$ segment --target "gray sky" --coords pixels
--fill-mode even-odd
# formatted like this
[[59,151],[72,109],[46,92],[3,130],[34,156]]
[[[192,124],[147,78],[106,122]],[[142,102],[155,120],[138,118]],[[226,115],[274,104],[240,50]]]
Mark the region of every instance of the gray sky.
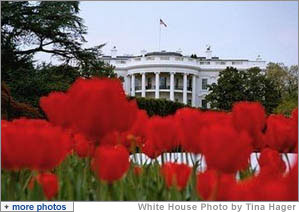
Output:
[[103,50],[105,54],[110,55],[110,51],[113,46],[116,46],[120,55],[127,54],[139,54],[142,49],[149,51],[158,50],[159,30],[159,20],[161,17],[168,27],[162,27],[161,36],[161,49],[171,51],[175,51],[180,48],[183,50],[183,54],[188,55],[195,53],[199,56],[204,55],[204,51],[207,44],[212,45],[213,55],[222,58],[250,59],[254,60],[259,53],[266,62],[282,62],[288,65],[298,64],[298,2],[141,2],[133,1],[131,2],[81,2],[80,5],[81,10],[80,15],[84,20],[85,24],[88,28],[88,34],[85,39],[89,42],[86,46],[90,46],[107,43]]

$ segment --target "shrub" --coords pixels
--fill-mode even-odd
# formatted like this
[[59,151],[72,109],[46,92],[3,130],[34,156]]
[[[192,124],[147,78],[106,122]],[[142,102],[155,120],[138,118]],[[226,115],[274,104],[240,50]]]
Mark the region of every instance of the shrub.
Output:
[[177,102],[173,102],[165,99],[156,99],[137,97],[128,97],[130,100],[135,99],[139,108],[144,110],[147,111],[148,115],[151,116],[155,115],[164,116],[170,115],[175,113],[176,111],[177,110],[184,107],[191,107],[182,103]]

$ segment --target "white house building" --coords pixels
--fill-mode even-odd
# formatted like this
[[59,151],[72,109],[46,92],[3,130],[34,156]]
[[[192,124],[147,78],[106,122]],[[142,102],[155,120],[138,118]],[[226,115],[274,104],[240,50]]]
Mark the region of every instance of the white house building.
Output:
[[234,67],[240,70],[246,70],[253,67],[260,67],[263,71],[266,67],[266,62],[261,59],[260,56],[254,61],[243,59],[219,59],[219,57],[211,57],[212,53],[209,46],[207,49],[205,57],[201,57],[193,58],[189,56],[183,56],[181,51],[173,52],[164,51],[147,53],[143,50],[140,56],[117,56],[117,49],[114,47],[111,51],[111,56],[102,56],[102,60],[114,66],[115,66],[115,72],[122,81],[124,89],[127,95],[154,98],[164,98],[173,101],[181,102],[185,104],[189,104],[195,107],[209,107],[204,97],[208,94],[207,85],[213,83],[217,83],[219,72],[224,70],[228,67]]

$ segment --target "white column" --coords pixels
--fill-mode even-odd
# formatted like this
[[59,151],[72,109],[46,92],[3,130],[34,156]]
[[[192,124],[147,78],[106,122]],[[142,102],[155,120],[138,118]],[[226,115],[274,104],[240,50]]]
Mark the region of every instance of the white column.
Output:
[[126,75],[125,78],[125,82],[124,80],[125,87],[124,85],[125,89],[123,90],[125,90],[125,94],[128,95],[130,95],[130,79],[129,75]]
[[145,77],[145,73],[142,73],[142,97],[145,97],[145,88],[146,90],[145,85],[145,79],[146,81]]
[[157,72],[155,74],[155,98],[158,99],[159,97],[159,83],[160,85],[159,80],[159,74],[161,73]]
[[192,75],[192,106],[195,107],[196,105],[196,75]]
[[131,76],[131,96],[135,96],[135,76],[133,73]]
[[184,73],[183,80],[183,103],[186,104],[187,104],[187,73]]
[[174,101],[174,74],[176,73],[172,72],[170,74],[170,100],[173,101]]

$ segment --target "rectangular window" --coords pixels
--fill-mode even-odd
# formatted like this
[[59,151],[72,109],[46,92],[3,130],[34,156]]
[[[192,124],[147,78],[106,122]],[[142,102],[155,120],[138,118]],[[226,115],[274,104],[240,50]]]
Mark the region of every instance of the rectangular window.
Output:
[[208,80],[209,79],[202,79],[202,90],[207,90]]
[[188,85],[187,90],[192,91],[192,78],[189,78],[188,81]]
[[188,99],[188,105],[190,105],[191,107],[192,101],[191,99],[190,99]]
[[160,77],[160,89],[167,89],[166,84],[166,77]]
[[137,78],[135,80],[135,90],[141,90],[141,80]]
[[151,77],[148,77],[147,80],[147,89],[152,89],[152,82]]
[[179,78],[176,78],[175,83],[175,88],[178,89],[179,85]]
[[203,109],[207,109],[207,102],[204,98],[202,101],[202,107]]

